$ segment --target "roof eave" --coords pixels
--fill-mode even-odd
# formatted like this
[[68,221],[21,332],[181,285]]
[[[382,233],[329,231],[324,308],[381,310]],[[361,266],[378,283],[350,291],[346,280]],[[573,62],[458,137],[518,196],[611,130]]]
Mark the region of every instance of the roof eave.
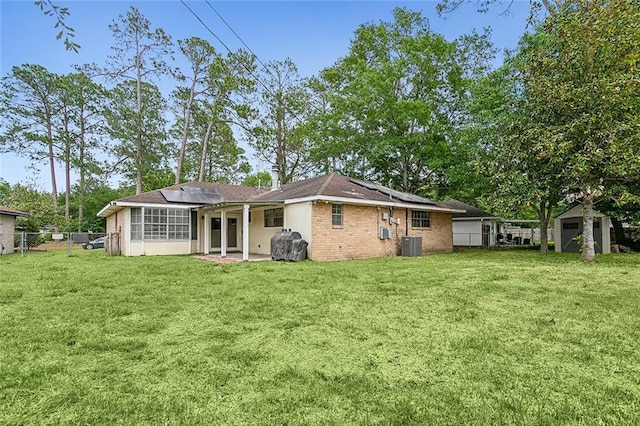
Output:
[[324,201],[348,204],[368,205],[373,206],[388,207],[405,208],[452,213],[464,213],[467,211],[427,204],[423,204],[400,202],[391,200],[389,201],[385,201],[362,199],[353,198],[322,195],[311,196],[285,200],[284,205],[316,201]]
[[164,203],[154,203],[132,202],[112,201],[97,213],[97,217],[106,217],[119,211],[127,207],[135,207],[168,208],[178,208],[189,209],[202,207],[202,205],[196,204],[186,204]]
[[453,220],[456,221],[463,221],[482,220],[491,220],[500,221],[504,222],[505,220],[499,217],[498,217],[497,217],[475,216],[477,217],[454,217]]
[[28,217],[29,215],[28,213],[20,212],[16,212],[0,211],[0,214],[3,215],[17,217]]

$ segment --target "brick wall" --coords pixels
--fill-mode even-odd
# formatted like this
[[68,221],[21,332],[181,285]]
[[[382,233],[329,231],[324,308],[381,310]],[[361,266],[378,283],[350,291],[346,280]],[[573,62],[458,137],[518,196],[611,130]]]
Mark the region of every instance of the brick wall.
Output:
[[[320,201],[314,204],[312,210],[312,243],[310,249],[310,258],[317,261],[354,259],[400,255],[401,237],[406,235],[407,226],[405,209],[396,209],[391,213],[392,217],[400,219],[400,225],[390,223],[386,220],[382,220],[382,213],[390,213],[388,208],[356,205],[343,205],[343,226],[332,226],[332,204]],[[423,240],[423,254],[453,251],[452,214],[431,212],[431,228],[425,229],[412,229],[410,220],[411,216],[409,211],[408,236],[421,236]],[[391,230],[391,238],[383,240],[379,238],[379,227],[385,227]]]
[[408,218],[408,236],[418,236],[422,237],[422,244],[423,254],[449,252],[453,251],[453,240],[452,217],[452,213],[436,212],[431,212],[431,228],[413,228],[411,225],[411,211],[409,211]]

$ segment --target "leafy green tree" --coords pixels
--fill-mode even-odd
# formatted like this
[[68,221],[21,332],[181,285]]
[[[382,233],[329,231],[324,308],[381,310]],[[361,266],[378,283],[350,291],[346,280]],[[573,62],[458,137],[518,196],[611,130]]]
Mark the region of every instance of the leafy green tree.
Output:
[[[231,127],[235,125],[247,129],[251,111],[249,97],[254,92],[256,83],[252,76],[255,66],[255,58],[242,50],[224,56],[216,54],[214,60],[209,66],[205,90],[202,96],[192,104],[190,137],[183,167],[185,175],[192,179],[197,176],[198,181],[211,180],[238,181],[250,168],[244,156],[244,150],[239,147]],[[175,98],[179,100],[179,92]]]
[[486,78],[477,81],[472,90],[472,100],[469,104],[469,119],[464,138],[476,147],[476,163],[478,175],[484,177],[483,181],[489,182],[490,191],[482,198],[496,211],[522,215],[529,209],[533,210],[540,222],[541,236],[540,252],[548,252],[547,230],[554,208],[564,197],[569,184],[564,172],[565,164],[549,142],[550,134],[546,127],[558,119],[528,90],[526,75],[520,72],[522,61],[527,56],[527,45],[534,45],[538,37],[532,36],[521,44],[521,51],[514,57],[508,58],[504,66],[494,72]]
[[[106,205],[113,200],[133,195],[136,190],[132,187],[125,187],[115,189],[96,182],[95,185],[89,185],[85,193],[81,195],[77,187],[73,192],[71,200],[71,216],[75,218],[68,228],[69,231],[74,230],[82,231],[105,232],[105,219],[97,216],[97,213]],[[84,214],[80,215],[80,209],[84,210]]]
[[180,148],[177,160],[175,184],[180,183],[183,172],[183,164],[189,137],[193,107],[196,98],[206,93],[207,84],[210,73],[210,69],[217,57],[219,57],[212,46],[205,40],[195,37],[178,41],[179,49],[182,54],[187,60],[190,68],[188,73],[179,75],[179,80],[184,81],[188,83],[187,87],[181,87],[177,89],[174,95],[180,102],[183,117],[182,120],[182,131]]
[[[75,142],[74,154],[71,158],[71,165],[78,175],[78,180],[76,190],[79,198],[78,223],[84,223],[84,208],[85,194],[95,180],[106,182],[106,177],[98,157],[106,152],[107,148],[103,140],[107,134],[106,124],[105,109],[108,102],[108,93],[104,87],[96,83],[84,72],[79,70],[64,77],[67,86],[66,91],[72,95],[72,110],[71,121],[73,125],[71,136]],[[67,188],[71,186],[70,181]]]
[[185,176],[197,181],[209,181],[229,183],[237,183],[241,181],[243,176],[247,174],[251,168],[245,156],[245,151],[238,145],[231,126],[210,108],[214,105],[204,105],[204,108],[197,108],[194,112],[194,116],[192,132],[195,137],[189,145],[185,159]]
[[[478,12],[485,13],[494,5],[498,7],[502,7],[505,12],[508,12],[510,7],[513,5],[513,2],[504,2],[501,0],[440,0],[436,7],[438,13],[443,14],[452,13],[464,3],[472,4],[476,7]],[[549,14],[553,14],[559,11],[567,1],[563,0],[530,0],[531,13],[530,20],[542,10]]]
[[280,183],[285,184],[307,174],[313,167],[309,157],[310,147],[303,128],[303,123],[310,106],[310,96],[305,84],[299,74],[296,65],[288,58],[283,61],[273,61],[267,64],[260,78],[262,84],[258,86],[259,98],[254,121],[247,130],[249,145],[253,147],[258,158],[278,168],[279,178]]
[[[135,172],[136,191],[137,195],[143,191],[143,179],[145,171],[150,169],[153,165],[147,163],[151,150],[145,137],[157,132],[157,127],[144,128],[153,113],[149,111],[150,106],[144,103],[144,98],[150,96],[149,79],[155,76],[169,74],[169,68],[166,62],[173,54],[171,39],[161,28],[152,29],[150,21],[143,16],[138,9],[132,6],[126,15],[121,15],[110,26],[115,42],[112,48],[114,53],[109,59],[109,75],[114,79],[121,82],[118,89],[120,98],[126,94],[136,103],[126,105],[127,115],[120,114],[120,119],[130,123],[120,125],[128,128],[128,132],[120,133],[121,142],[129,144],[133,146],[119,151],[130,155],[129,172]],[[123,82],[134,82],[134,90],[123,90],[128,86]],[[155,103],[154,107],[158,106],[158,96],[153,96]]]
[[[92,174],[99,174],[100,170],[95,157],[103,149],[100,139],[105,133],[104,124],[104,110],[107,94],[103,87],[95,83],[85,74],[80,72],[59,76],[58,82],[60,93],[59,98],[60,108],[54,119],[56,135],[57,160],[64,166],[65,186],[65,221],[70,222],[70,209],[69,205],[73,183],[71,177],[71,171],[75,170],[79,176],[78,192],[84,192],[87,178]],[[78,213],[82,216],[82,208]]]
[[24,212],[29,213],[29,217],[25,218],[17,218],[16,224],[29,232],[36,232],[44,225],[48,225],[55,224],[56,216],[56,212],[51,203],[51,194],[45,192],[40,190],[33,185],[17,183],[18,184],[4,186],[0,200],[0,204]]
[[[166,110],[166,103],[158,88],[154,85],[149,83],[142,83],[139,87],[137,81],[129,81],[117,85],[111,92],[111,103],[107,115],[107,120],[110,134],[116,143],[113,148],[118,168],[129,182],[135,183],[136,193],[142,193],[148,186],[144,186],[144,177],[155,170],[170,170],[167,159],[171,158],[172,151],[170,146],[167,142],[165,129],[166,121],[164,114]],[[135,140],[136,144],[131,144],[131,140]]]
[[48,162],[51,181],[51,188],[52,206],[56,214],[58,204],[57,199],[58,193],[56,175],[56,156],[54,144],[56,138],[54,121],[61,108],[60,103],[60,93],[59,75],[50,72],[40,65],[27,64],[20,67],[14,66],[10,74],[2,78],[0,97],[0,111],[3,117],[1,125],[0,148],[1,152],[13,152],[29,159],[34,166],[44,161]]
[[265,188],[270,188],[272,184],[272,179],[271,174],[267,171],[262,171],[253,174],[247,175],[242,182],[242,185],[249,186]]
[[[493,52],[485,35],[472,34],[454,41],[448,41],[431,30],[427,21],[420,13],[398,8],[394,10],[394,21],[362,25],[357,29],[349,54],[320,74],[328,93],[329,115],[323,112],[319,122],[329,125],[320,134],[321,141],[316,144],[315,153],[342,157],[338,161],[349,168],[345,171],[387,184],[404,191],[427,193],[445,186],[445,170],[457,161],[452,150],[452,141],[461,122],[460,117],[471,79],[486,72],[488,60]],[[337,143],[335,147],[325,145]]]
[[638,96],[640,36],[640,8],[632,0],[616,0],[604,3],[579,0],[566,2],[565,7],[545,20],[535,43],[530,46],[521,66],[525,84],[530,95],[538,104],[538,110],[554,119],[549,123],[540,123],[538,128],[555,156],[563,161],[564,167],[563,173],[570,181],[569,195],[583,203],[584,225],[582,258],[587,261],[595,259],[593,232],[594,204],[600,198],[610,196],[638,200],[638,195],[631,192],[640,170],[640,96]]
[[75,36],[75,30],[67,24],[67,19],[69,16],[68,8],[57,5],[51,0],[37,0],[33,3],[40,8],[45,15],[54,17],[56,21],[54,28],[59,29],[59,31],[56,36],[56,39],[60,40],[64,37],[63,41],[66,49],[77,53],[80,48],[79,44],[72,41]]

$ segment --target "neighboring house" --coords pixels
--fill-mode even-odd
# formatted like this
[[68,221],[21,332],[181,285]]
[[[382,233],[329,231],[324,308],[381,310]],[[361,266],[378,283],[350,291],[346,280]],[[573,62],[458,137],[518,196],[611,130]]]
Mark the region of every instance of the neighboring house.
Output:
[[2,206],[0,206],[0,254],[13,253],[14,249],[15,217],[28,217],[27,213],[22,212]]
[[[584,227],[583,223],[582,204],[577,204],[566,211],[557,216],[554,220],[554,230],[555,252],[571,252],[576,253],[581,252],[581,243],[579,239],[583,232]],[[610,253],[611,246],[610,233],[611,222],[609,217],[596,211],[593,225],[595,248],[596,253]]]
[[489,247],[498,243],[498,234],[503,233],[503,228],[504,220],[473,206],[454,199],[450,199],[442,203],[452,208],[463,212],[453,214],[453,242],[454,246],[469,247]]
[[224,256],[230,251],[242,251],[244,260],[249,260],[249,254],[270,254],[270,238],[284,228],[299,232],[309,244],[307,252],[309,258],[320,261],[365,258],[398,255],[402,236],[422,237],[422,249],[424,253],[450,252],[453,248],[452,215],[461,211],[415,195],[400,192],[375,184],[335,174],[330,174],[270,189],[200,182],[187,183],[113,201],[103,208],[98,215],[106,218],[107,233],[117,233],[115,238],[122,254],[129,256],[166,254],[219,253]]

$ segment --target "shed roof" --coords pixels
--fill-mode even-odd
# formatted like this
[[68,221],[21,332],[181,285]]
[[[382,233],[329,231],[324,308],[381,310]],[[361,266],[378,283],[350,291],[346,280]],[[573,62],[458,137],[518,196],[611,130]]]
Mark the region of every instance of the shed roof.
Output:
[[441,203],[447,205],[453,208],[459,210],[464,210],[464,213],[454,213],[453,218],[456,219],[502,219],[481,209],[466,203],[453,199],[448,200]]
[[[582,207],[582,203],[576,202],[571,204],[568,208],[553,218],[556,219],[563,219],[573,217],[583,217]],[[598,217],[605,217],[607,216],[598,211],[594,209],[594,214]]]
[[3,206],[0,206],[0,214],[5,215],[7,215],[17,217],[26,217],[30,214],[23,212]]

